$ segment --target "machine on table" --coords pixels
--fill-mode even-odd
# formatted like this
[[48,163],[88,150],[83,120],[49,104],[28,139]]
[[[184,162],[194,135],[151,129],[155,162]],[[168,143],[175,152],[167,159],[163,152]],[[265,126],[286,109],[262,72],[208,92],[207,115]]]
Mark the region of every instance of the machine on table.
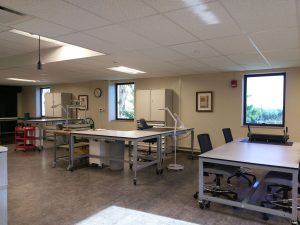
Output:
[[248,126],[248,133],[249,141],[252,142],[262,142],[279,143],[283,143],[283,144],[287,143],[287,142],[289,138],[288,131],[288,127],[287,127],[283,130],[283,134],[282,135],[270,134],[252,133],[249,124]]

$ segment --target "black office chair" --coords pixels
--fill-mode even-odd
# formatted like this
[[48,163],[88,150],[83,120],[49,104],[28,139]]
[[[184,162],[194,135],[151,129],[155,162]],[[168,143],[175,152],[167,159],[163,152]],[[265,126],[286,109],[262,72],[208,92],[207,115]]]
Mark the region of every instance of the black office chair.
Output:
[[[292,188],[292,174],[280,172],[270,171],[265,177],[264,182],[269,183],[270,183],[267,187],[267,193],[266,200],[261,202],[261,206],[266,207],[267,205],[274,209],[282,209],[283,211],[292,212],[292,199],[289,198],[289,193],[291,192]],[[265,220],[269,220],[268,215],[264,213],[262,218]],[[299,170],[298,179],[299,184],[300,182],[300,172]],[[300,188],[298,188],[298,194],[300,194]],[[297,208],[299,211],[300,207],[298,204]],[[274,188],[276,188],[277,189],[273,192]]]
[[[230,180],[234,177],[241,177],[247,180],[250,186],[256,182],[256,176],[251,173],[250,173],[248,168],[239,168],[233,176],[228,177],[227,182],[230,183]],[[232,142],[233,141],[233,137],[230,128],[223,128],[222,131],[224,136],[225,142],[226,143]],[[252,179],[252,181],[251,181],[249,177],[253,178]]]
[[[144,130],[149,129],[154,127],[152,125],[148,125],[145,119],[141,118],[139,121],[139,124],[138,129],[140,130]],[[157,139],[156,138],[145,140],[142,142],[149,143],[148,155],[151,155],[152,151],[151,153],[151,144],[153,144],[157,142]]]
[[[238,167],[225,165],[210,163],[204,163],[204,175],[210,174],[214,174],[216,176],[214,182],[216,183],[213,185],[205,185],[204,187],[204,191],[205,193],[209,193],[216,197],[223,196],[231,200],[237,200],[238,195],[235,191],[234,193],[232,186],[225,187],[225,188],[221,186],[221,179],[225,176],[230,176],[236,172],[237,168]],[[208,152],[209,151],[213,149],[212,146],[209,134],[200,134],[197,136],[201,152],[202,153]],[[198,198],[198,193],[197,191],[194,195],[195,198]],[[209,207],[209,202],[208,205],[206,203],[206,207]],[[202,204],[200,207],[203,208]]]

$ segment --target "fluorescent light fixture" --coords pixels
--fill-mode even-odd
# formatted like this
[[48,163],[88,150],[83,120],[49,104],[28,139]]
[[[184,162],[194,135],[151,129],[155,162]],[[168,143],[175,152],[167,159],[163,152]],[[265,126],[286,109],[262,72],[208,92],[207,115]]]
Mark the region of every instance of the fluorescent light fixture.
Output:
[[[39,35],[32,34],[27,32],[15,29],[10,30],[8,31],[10,32],[21,35],[32,38],[37,39],[39,39]],[[44,41],[56,44],[62,46],[67,45],[66,43],[54,40],[54,39],[47,38],[42,36],[40,36],[40,39]]]
[[[53,43],[59,46],[65,47],[67,49],[64,49],[64,53],[65,55],[68,50],[69,54],[68,52],[69,55],[73,55],[71,59],[78,58],[83,58],[93,56],[105,55],[105,54],[91,50],[77,46],[66,43],[49,38],[41,36],[40,35],[40,40],[42,40],[48,42]],[[8,31],[10,32],[28,37],[36,39],[39,39],[39,35],[32,34],[27,32],[15,29],[10,30]],[[82,54],[80,55],[78,57],[78,54]],[[73,52],[76,51],[75,53]]]
[[[207,6],[205,4],[204,5],[202,0],[199,0],[198,3],[199,5],[191,7],[191,9],[195,15],[196,15],[204,22],[209,25],[219,24],[220,22],[219,18],[213,12],[209,11]],[[189,7],[190,7],[190,0],[183,0],[184,4]]]
[[108,69],[120,72],[131,74],[142,74],[147,72],[142,71],[127,67],[123,66],[120,66],[116,67],[106,68]]
[[32,80],[28,79],[14,78],[6,78],[6,80],[18,81],[27,82],[35,82],[33,83],[37,82],[41,82],[38,80]]

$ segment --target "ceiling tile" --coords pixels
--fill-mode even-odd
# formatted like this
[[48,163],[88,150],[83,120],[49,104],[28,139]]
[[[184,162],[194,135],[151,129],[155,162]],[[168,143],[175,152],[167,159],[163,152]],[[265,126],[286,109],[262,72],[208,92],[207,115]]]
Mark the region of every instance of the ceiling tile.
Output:
[[134,50],[152,48],[159,47],[156,44],[146,39],[123,28],[118,25],[110,25],[112,26],[108,26],[91,30],[87,31],[86,32],[86,33],[111,43],[113,44],[117,44],[119,46],[124,49],[130,50]]
[[206,3],[214,0],[173,0],[141,0],[145,3],[156,9],[157,11],[162,12],[170,11],[182,8],[184,8]]
[[141,18],[147,16],[151,15],[156,14],[156,11],[142,2],[135,0],[100,0],[102,1],[96,0],[67,0],[67,1],[102,17],[103,17],[112,22],[118,22]]
[[72,33],[72,34],[60,36],[55,39],[66,43],[71,44],[85,48],[103,53],[109,54],[114,52],[121,51],[119,50],[121,49],[114,45],[107,42],[91,36],[87,34],[83,33]]
[[227,57],[238,64],[243,65],[249,65],[254,64],[265,63],[265,61],[262,56],[257,53],[237,53],[239,54],[235,54],[227,55]]
[[21,23],[11,26],[16,29],[17,29],[31,33],[47,37],[53,37],[61,35],[66,34],[73,32],[73,30],[54,24],[40,19],[38,19],[37,18]]
[[270,61],[272,65],[278,63],[282,62],[295,60],[300,62],[300,49],[298,48],[296,49],[287,49],[270,51],[262,52],[265,57]]
[[37,4],[31,4],[30,7],[25,9],[27,13],[36,17],[70,28],[78,30],[83,30],[97,27],[109,24],[110,22],[106,20],[77,7],[71,4],[58,0],[53,0],[49,1],[41,1]]
[[299,2],[292,0],[253,0],[249,1],[241,0],[220,0],[224,6],[230,13],[240,25],[244,31],[249,32],[259,31],[292,26],[297,26],[296,6],[295,2]]
[[213,67],[219,67],[234,66],[238,65],[231,60],[224,56],[213,56],[215,57],[210,57],[198,59],[202,62]]
[[270,69],[274,68],[265,63],[257,63],[259,64],[254,64],[242,65],[245,69],[246,70],[261,70]]
[[197,38],[185,31],[177,25],[173,23],[168,19],[160,15],[155,15],[157,16],[153,16],[121,24],[122,26],[133,31],[134,32],[144,36],[153,41],[161,45],[171,45],[184,43],[188,42],[197,41]]
[[282,49],[295,48],[299,48],[299,27],[291,27],[293,28],[281,29],[273,30],[260,32],[252,34],[250,36],[254,42],[258,47],[261,51],[271,50]]
[[189,43],[176,45],[170,46],[168,47],[170,48],[188,56],[194,58],[208,57],[213,56],[217,56],[221,54],[219,53],[204,43],[202,42],[192,42],[194,43]]
[[157,48],[149,49],[145,50],[141,50],[142,53],[152,58],[157,59],[164,61],[169,61],[182,59],[186,57],[186,56],[175,51],[166,47],[161,47]]
[[199,39],[204,40],[222,37],[237,35],[241,34],[241,30],[239,28],[226,11],[218,2],[211,2],[213,3],[204,4],[171,12],[166,14],[171,20],[180,25],[185,29],[190,32],[197,36]]
[[226,55],[229,54],[239,53],[246,52],[256,52],[256,50],[250,42],[248,38],[245,36],[233,36],[231,37],[221,38],[210,40],[204,41],[208,44],[215,49]]

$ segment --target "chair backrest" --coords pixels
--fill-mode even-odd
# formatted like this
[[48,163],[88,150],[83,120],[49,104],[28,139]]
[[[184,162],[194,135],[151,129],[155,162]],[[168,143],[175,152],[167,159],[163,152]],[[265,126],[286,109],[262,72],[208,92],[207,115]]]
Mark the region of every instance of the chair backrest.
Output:
[[222,129],[225,141],[225,143],[228,143],[233,141],[232,132],[231,134],[231,129],[229,128],[224,128]]
[[140,122],[139,129],[142,130],[151,128],[154,126],[149,126],[146,121],[146,120],[142,118],[138,121]]
[[197,136],[199,145],[200,147],[201,153],[204,153],[208,151],[212,150],[212,145],[209,134],[205,133],[206,134],[200,134]]

